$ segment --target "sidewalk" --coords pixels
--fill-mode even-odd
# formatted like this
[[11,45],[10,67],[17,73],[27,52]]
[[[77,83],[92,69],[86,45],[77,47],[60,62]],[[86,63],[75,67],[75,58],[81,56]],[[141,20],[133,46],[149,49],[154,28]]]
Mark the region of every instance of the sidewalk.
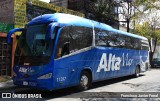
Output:
[[12,80],[11,80],[4,82],[0,82],[0,90],[4,90],[3,89],[15,87],[15,85],[14,85]]

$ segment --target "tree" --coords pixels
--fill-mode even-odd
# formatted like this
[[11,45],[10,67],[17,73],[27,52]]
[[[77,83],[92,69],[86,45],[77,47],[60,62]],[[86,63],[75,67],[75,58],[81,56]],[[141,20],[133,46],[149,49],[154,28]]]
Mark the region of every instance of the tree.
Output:
[[138,25],[137,23],[134,31],[137,35],[138,32],[138,34],[146,37],[150,40],[153,39],[155,41],[153,46],[152,47],[150,42],[152,41],[149,41],[150,45],[149,43],[151,51],[150,52],[150,62],[153,58],[153,54],[154,55],[157,44],[160,44],[160,29],[159,31],[160,25],[160,19],[159,12],[160,10],[159,5],[156,4],[159,2],[155,2],[157,3],[154,3],[149,6],[149,3],[147,6],[147,3],[145,8],[144,6],[144,8],[148,9],[144,11],[146,12],[141,13],[141,16],[140,14],[138,19],[138,17],[136,18]]
[[160,8],[158,4],[157,3],[158,0],[117,0],[117,4],[119,5],[119,14],[120,12],[119,16],[123,18],[119,20],[123,20],[119,22],[122,23],[127,23],[127,32],[129,32],[130,25],[129,27],[130,22],[133,22],[135,27],[135,19],[137,19],[143,15],[146,11],[153,9],[153,8],[158,9]]
[[90,19],[100,22],[105,23],[109,25],[113,24],[115,22],[113,21],[118,21],[118,18],[116,13],[115,12],[115,8],[116,4],[114,0],[91,0],[93,1],[89,0],[83,0],[85,1],[84,5],[85,3],[85,8],[87,13],[88,13],[87,17]]
[[155,20],[154,18],[154,21],[150,21],[155,23],[154,24],[153,26],[153,23],[148,22],[144,22],[142,25],[138,24],[136,26],[134,31],[133,29],[133,33],[139,34],[139,35],[147,37],[149,40],[154,39],[155,41],[153,46],[151,46],[151,41],[149,41],[149,45],[151,50],[150,53],[150,62],[153,58],[153,57],[157,44],[160,44],[160,29],[158,29],[155,25],[158,23],[154,22]]
[[[134,28],[133,32],[140,35],[147,37],[149,40],[150,49],[151,49],[150,54],[150,62],[153,58],[153,57],[157,44],[160,44],[160,32],[159,28],[160,24],[159,10],[160,9],[159,2],[156,2],[159,0],[133,0],[135,1],[131,2],[130,7],[127,8],[122,5],[125,2],[120,3],[121,6],[124,12],[123,15],[127,20],[127,21],[131,22],[132,20],[134,23]],[[151,39],[155,40],[154,45],[151,47],[151,41],[150,41]],[[127,10],[128,10],[130,9],[130,10],[128,13]],[[126,25],[129,26],[129,23]]]

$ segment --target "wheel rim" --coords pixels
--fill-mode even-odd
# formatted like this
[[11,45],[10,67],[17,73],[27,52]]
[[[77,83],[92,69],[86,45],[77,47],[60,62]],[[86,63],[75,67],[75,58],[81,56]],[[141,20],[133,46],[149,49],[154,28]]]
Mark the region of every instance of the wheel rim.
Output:
[[85,75],[84,74],[81,78],[81,82],[80,82],[83,87],[86,87],[88,84],[88,77]]

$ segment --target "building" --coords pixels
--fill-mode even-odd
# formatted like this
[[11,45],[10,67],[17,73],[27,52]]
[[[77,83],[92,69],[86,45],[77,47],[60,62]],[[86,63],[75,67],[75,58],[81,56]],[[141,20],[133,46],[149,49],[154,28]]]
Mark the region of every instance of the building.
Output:
[[51,3],[58,6],[66,8],[68,8],[68,0],[50,0],[50,4]]
[[121,30],[127,32],[127,27],[124,25],[119,25],[119,30]]
[[132,4],[133,0],[126,0],[122,1],[120,0],[116,0],[119,5],[118,10],[118,15],[119,23],[120,27],[121,25],[126,27],[128,29],[125,31],[129,32],[131,31],[129,30],[134,28],[134,21],[132,20],[131,22],[131,18],[134,16],[135,12],[135,8],[132,6],[131,2]]
[[[86,15],[85,16],[85,17],[90,19],[99,21],[100,22],[105,23],[117,29],[120,29],[121,31],[121,27],[124,26],[128,29],[124,31],[126,31],[130,29],[133,29],[134,25],[134,23],[131,23],[130,18],[131,15],[135,14],[134,13],[134,9],[131,5],[132,0],[123,0],[125,1],[117,0],[108,0],[109,2],[111,4],[109,5],[113,4],[115,5],[110,7],[112,8],[110,9],[109,13],[113,15],[112,16],[104,19],[103,17],[101,20],[97,20],[95,16],[97,15],[93,13],[93,9],[92,8],[94,4],[94,3],[96,0],[50,0],[52,2],[49,2],[59,6],[68,8],[69,9],[80,12]],[[102,2],[107,1],[107,0],[97,0],[98,1]],[[66,2],[68,1],[68,3]],[[128,16],[129,14],[130,16]],[[66,6],[63,6],[64,5]]]
[[[12,41],[10,45],[7,44],[6,41],[7,32],[12,29],[15,28],[23,28],[27,22],[31,20],[35,17],[39,16],[43,14],[53,13],[58,12],[62,12],[79,16],[84,17],[84,14],[74,11],[47,3],[37,0],[1,0],[0,3],[0,10],[1,8],[0,15],[0,76],[5,75],[12,75],[12,68],[14,64],[14,54],[16,46],[16,37],[14,34],[12,37]],[[16,35],[20,35],[22,33],[16,33]]]
[[[110,2],[110,6],[113,2],[114,6],[109,10],[110,14],[113,14],[112,17],[109,17],[104,19],[104,18],[100,20],[97,20],[95,16],[97,15],[95,14],[93,14],[93,10],[92,8],[94,4],[94,3],[96,0],[51,0],[51,2],[49,2],[59,6],[68,8],[69,9],[80,12],[86,15],[85,16],[85,17],[90,19],[99,21],[100,22],[105,23],[117,29],[120,29],[121,31],[121,26],[125,25],[125,27],[129,29],[134,27],[134,23],[130,23],[129,20],[128,16],[127,16],[128,14],[132,15],[134,14],[134,10],[133,6],[130,10],[131,5],[130,5],[132,1],[133,0],[127,0],[122,2],[121,0],[107,0]],[[104,2],[106,0],[99,0],[100,2]],[[68,1],[68,3],[66,2]],[[126,29],[125,31],[127,31]],[[64,5],[66,6],[63,6]]]
[[[105,23],[115,28],[119,29],[118,13],[118,7],[115,2],[114,0],[109,0],[110,4],[107,4],[110,6],[109,8],[108,17],[101,17],[104,15],[100,16],[96,16],[99,15],[97,14],[102,12],[100,11],[94,12],[94,8],[92,7],[95,7],[96,4],[95,3],[94,4],[95,0],[68,0],[68,9],[74,10],[82,13],[85,14],[85,17],[90,19],[95,20],[99,22]],[[102,3],[106,2],[105,0],[102,0],[98,2],[100,3],[104,4]],[[115,4],[111,6],[109,5],[111,5],[111,4]]]

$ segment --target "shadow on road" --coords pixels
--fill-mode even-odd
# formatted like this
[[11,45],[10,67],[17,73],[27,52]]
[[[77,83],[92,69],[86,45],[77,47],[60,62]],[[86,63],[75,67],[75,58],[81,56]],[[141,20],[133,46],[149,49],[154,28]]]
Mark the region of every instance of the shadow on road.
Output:
[[[124,77],[116,78],[102,81],[94,83],[93,84],[93,85],[91,89],[94,88],[92,89],[96,88],[101,87],[108,85],[109,85],[120,82],[125,81],[131,79],[138,79],[133,76],[126,76]],[[137,78],[144,76],[146,75],[142,74],[139,74],[141,75]]]

